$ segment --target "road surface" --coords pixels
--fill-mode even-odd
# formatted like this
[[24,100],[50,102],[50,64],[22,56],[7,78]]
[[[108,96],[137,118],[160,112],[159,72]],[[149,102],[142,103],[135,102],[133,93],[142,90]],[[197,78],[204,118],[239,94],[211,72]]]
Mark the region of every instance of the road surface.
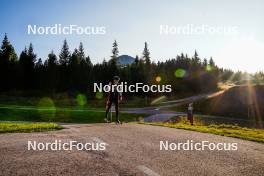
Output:
[[[11,175],[72,175],[76,176],[80,175],[91,176],[95,175],[108,176],[129,176],[136,175],[141,176],[145,175],[150,176],[173,176],[182,175],[190,176],[223,175],[228,176],[259,175],[264,175],[264,145],[259,143],[209,134],[170,128],[136,124],[125,124],[121,125],[109,124],[74,124],[66,125],[64,130],[38,133],[16,133],[0,134],[0,175],[6,176]],[[83,143],[94,141],[98,143],[107,143],[105,151],[89,151],[85,150],[79,151],[75,149],[71,151],[54,151],[50,150],[44,151],[39,151],[27,150],[27,144],[28,140],[40,142],[53,142],[58,139],[65,143],[70,140],[74,140]],[[237,143],[238,150],[234,151],[211,151],[207,150],[203,151],[164,151],[160,151],[160,141],[167,141],[176,143],[185,142],[188,140],[192,140],[196,142],[206,141],[213,142]]]

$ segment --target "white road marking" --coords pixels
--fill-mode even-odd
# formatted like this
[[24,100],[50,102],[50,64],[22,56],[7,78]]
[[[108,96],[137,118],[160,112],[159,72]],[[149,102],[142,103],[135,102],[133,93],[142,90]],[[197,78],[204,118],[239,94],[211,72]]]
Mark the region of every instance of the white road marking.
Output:
[[110,145],[108,144],[102,140],[97,137],[92,137],[91,139],[96,142],[100,144],[101,143],[105,143],[106,145]]
[[141,171],[147,175],[150,176],[161,176],[147,167],[143,165],[139,165],[138,167],[137,165],[137,169]]

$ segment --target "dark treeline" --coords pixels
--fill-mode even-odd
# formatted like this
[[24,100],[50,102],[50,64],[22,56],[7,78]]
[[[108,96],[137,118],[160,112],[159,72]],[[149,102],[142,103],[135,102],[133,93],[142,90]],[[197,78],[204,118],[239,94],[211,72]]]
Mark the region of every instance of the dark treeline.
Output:
[[74,92],[82,92],[87,94],[93,96],[93,84],[94,82],[107,84],[114,75],[119,75],[122,81],[128,82],[129,84],[139,82],[150,84],[171,84],[173,89],[172,95],[183,92],[196,93],[210,91],[216,89],[218,81],[227,81],[231,76],[233,81],[240,81],[242,73],[235,73],[230,70],[225,70],[217,67],[212,59],[201,59],[195,50],[194,56],[189,56],[182,54],[162,62],[155,63],[151,61],[150,52],[146,42],[142,54],[136,57],[135,62],[129,65],[119,65],[117,61],[119,54],[118,45],[115,40],[112,47],[112,54],[108,61],[104,60],[102,63],[92,64],[90,57],[85,55],[82,42],[71,54],[66,40],[64,40],[59,56],[56,56],[52,50],[44,62],[41,58],[37,58],[36,54],[31,43],[18,56],[8,39],[7,35],[5,35],[2,44],[0,52],[0,79],[1,83],[0,92],[12,92],[16,91],[27,92],[43,92],[47,93]]

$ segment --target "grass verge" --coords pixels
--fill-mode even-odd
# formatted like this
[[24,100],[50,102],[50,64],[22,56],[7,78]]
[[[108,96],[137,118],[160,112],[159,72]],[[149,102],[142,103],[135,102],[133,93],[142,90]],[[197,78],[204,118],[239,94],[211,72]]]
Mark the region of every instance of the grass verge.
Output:
[[264,143],[264,130],[260,129],[256,129],[241,127],[236,125],[218,124],[220,125],[213,124],[209,125],[205,125],[197,124],[191,125],[187,123],[182,122],[176,123],[168,123],[157,122],[153,123],[141,123],[139,124],[144,124],[158,126],[162,126],[166,127],[182,129],[196,131],[205,133],[209,133],[222,136],[233,137],[248,140],[257,142]]
[[[105,111],[104,109],[73,108],[67,107],[64,108],[60,107],[59,108],[55,107],[43,107],[23,106],[15,107],[17,106],[8,106],[0,108],[0,120],[7,121],[19,121],[42,122],[50,122],[73,123],[104,123]],[[133,114],[122,112],[120,112],[120,120],[124,122],[128,122],[135,121],[147,115],[145,114]],[[113,122],[115,119],[115,112],[112,113],[113,118]]]
[[53,123],[22,123],[12,122],[0,122],[0,133],[4,133],[21,132],[36,132],[49,131],[62,129],[63,127],[57,124]]

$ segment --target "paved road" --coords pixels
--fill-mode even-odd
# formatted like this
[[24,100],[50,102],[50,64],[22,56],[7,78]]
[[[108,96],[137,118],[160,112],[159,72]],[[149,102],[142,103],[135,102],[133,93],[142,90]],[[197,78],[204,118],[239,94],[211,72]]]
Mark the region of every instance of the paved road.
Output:
[[[162,176],[189,175],[194,176],[199,175],[223,175],[227,176],[244,175],[264,175],[264,146],[263,144],[231,138],[202,133],[169,128],[163,127],[132,124],[114,125],[116,124],[87,124],[79,125],[65,125],[66,129],[58,131],[38,133],[12,133],[0,135],[0,175],[68,175],[88,175],[115,176],[119,175],[123,176],[134,175]],[[167,141],[176,143],[181,142],[185,142],[189,139],[198,142],[205,140],[212,142],[238,143],[238,151],[233,151],[159,151],[160,141]],[[81,151],[76,150],[68,151],[39,151],[27,150],[27,140],[42,142],[53,142],[60,139],[63,143],[72,140],[84,143],[93,141],[99,143],[103,142],[107,143],[105,151],[89,151],[85,150]]]

